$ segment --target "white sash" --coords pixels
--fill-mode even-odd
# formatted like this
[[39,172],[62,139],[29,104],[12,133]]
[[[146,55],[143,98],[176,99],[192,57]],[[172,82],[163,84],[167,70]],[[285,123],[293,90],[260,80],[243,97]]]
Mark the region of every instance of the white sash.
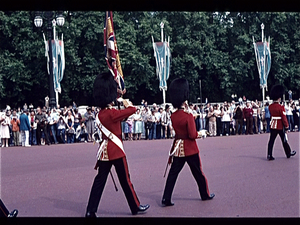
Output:
[[[115,134],[111,132],[105,127],[103,125],[100,121],[97,113],[96,118],[96,124],[101,131],[106,136],[112,141],[125,153],[122,142]],[[104,146],[106,142],[105,139],[99,147],[97,155],[97,159],[99,160],[102,152],[104,150]]]

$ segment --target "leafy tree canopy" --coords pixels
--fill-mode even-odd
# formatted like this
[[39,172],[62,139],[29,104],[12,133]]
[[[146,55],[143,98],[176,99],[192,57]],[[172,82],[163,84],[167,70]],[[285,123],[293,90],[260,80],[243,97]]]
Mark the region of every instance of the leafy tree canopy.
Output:
[[[270,45],[272,61],[268,82],[269,89],[276,83],[283,84],[287,91],[292,89],[294,98],[299,98],[300,72],[299,60],[300,56],[300,22],[299,13],[287,12],[189,12],[177,11],[171,12],[154,11],[114,11],[113,16],[115,32],[127,91],[125,97],[131,99],[134,104],[139,104],[143,98],[150,103],[162,103],[162,92],[158,89],[159,83],[156,73],[155,62],[151,36],[157,41],[161,40],[160,23],[164,22],[164,33],[166,38],[170,37],[171,63],[171,69],[168,84],[174,79],[180,77],[186,77],[190,84],[190,101],[196,102],[200,94],[200,79],[203,101],[206,97],[210,101],[220,101],[231,100],[231,95],[235,94],[239,97],[244,95],[250,99],[262,99],[258,72],[256,64],[252,37],[257,41],[261,41],[261,23],[265,24],[265,37],[270,37]],[[27,11],[0,11],[0,108],[4,108],[7,103],[12,107],[23,106],[24,103],[38,105],[43,105],[45,96],[49,94],[49,85],[44,43],[41,29],[36,28],[33,23],[35,12]],[[66,64],[64,77],[61,83],[62,92],[59,96],[60,106],[69,105],[74,101],[79,105],[93,105],[92,86],[96,75],[108,68],[104,59],[103,36],[103,30],[105,13],[100,11],[64,12],[66,22],[63,27],[57,27],[56,31],[60,40],[62,33],[64,38]],[[47,30],[44,31],[47,38]],[[46,28],[46,21],[43,26]]]

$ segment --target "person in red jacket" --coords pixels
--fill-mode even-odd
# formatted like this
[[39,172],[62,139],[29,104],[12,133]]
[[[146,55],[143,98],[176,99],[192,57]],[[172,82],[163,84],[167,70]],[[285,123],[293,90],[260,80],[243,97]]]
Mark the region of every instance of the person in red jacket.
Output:
[[169,156],[168,164],[172,163],[166,182],[162,200],[162,206],[171,206],[175,204],[171,200],[172,193],[178,176],[186,161],[187,162],[197,183],[199,189],[201,200],[211,200],[216,194],[210,194],[209,192],[207,179],[202,171],[198,147],[195,139],[199,137],[196,127],[193,115],[189,113],[185,110],[189,94],[189,85],[187,80],[183,78],[179,78],[172,81],[169,88],[169,92],[170,100],[174,108],[178,109],[171,116],[172,125],[175,131],[175,138]]
[[253,132],[253,110],[251,104],[252,103],[248,100],[246,104],[246,106],[243,110],[243,116],[244,120],[246,123],[246,129],[245,133],[246,135],[251,134],[252,136]]
[[[126,108],[121,110],[114,109],[112,106],[117,97],[117,85],[111,73],[106,72],[101,74],[96,77],[93,88],[93,95],[95,102],[95,104],[101,108],[96,117],[96,122],[98,117],[100,123],[111,133],[106,136],[102,131],[102,137],[103,141],[100,146],[98,153],[97,161],[95,169],[98,169],[98,173],[95,178],[92,186],[85,217],[96,217],[96,213],[104,187],[111,168],[114,165],[116,172],[130,208],[132,214],[134,215],[140,212],[145,212],[151,205],[141,205],[132,184],[130,179],[126,157],[123,147],[122,140],[121,121],[136,112],[136,108],[130,104],[128,106],[124,104]],[[119,139],[118,143],[113,139]]]
[[280,105],[281,99],[281,97],[284,93],[284,87],[281,85],[277,85],[273,86],[270,93],[270,97],[274,102],[270,105],[269,106],[269,110],[271,115],[270,130],[270,138],[268,144],[267,160],[272,160],[276,159],[274,158],[272,153],[275,140],[278,134],[280,136],[285,153],[287,158],[290,158],[290,156],[294,156],[296,153],[296,151],[291,151],[291,149],[288,143],[286,136],[286,132],[287,132],[289,127],[284,106]]

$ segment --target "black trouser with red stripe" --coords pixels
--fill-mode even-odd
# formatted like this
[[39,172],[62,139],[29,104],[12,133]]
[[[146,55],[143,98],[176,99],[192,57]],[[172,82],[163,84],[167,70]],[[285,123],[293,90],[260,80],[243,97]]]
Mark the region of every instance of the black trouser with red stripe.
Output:
[[285,136],[285,134],[283,130],[271,129],[270,130],[270,138],[268,144],[268,156],[272,156],[273,148],[275,140],[278,134],[280,134],[279,135],[281,139],[284,150],[287,157],[289,157],[291,153],[291,149],[287,141],[284,136]]
[[194,154],[194,155],[183,157],[173,157],[173,161],[168,175],[163,196],[163,199],[170,200],[171,200],[172,193],[178,176],[184,165],[186,161],[187,162],[194,177],[196,181],[198,186],[201,199],[207,199],[210,195],[208,188],[208,185],[207,180],[203,172],[202,171],[200,159],[199,154]]
[[8,217],[9,211],[8,210],[0,198],[0,217]]
[[126,157],[110,161],[98,161],[98,173],[95,178],[91,191],[87,208],[87,212],[97,212],[97,210],[108,175],[113,164],[114,166],[120,183],[127,200],[130,209],[133,214],[137,212],[140,205],[140,203],[132,185],[130,178]]

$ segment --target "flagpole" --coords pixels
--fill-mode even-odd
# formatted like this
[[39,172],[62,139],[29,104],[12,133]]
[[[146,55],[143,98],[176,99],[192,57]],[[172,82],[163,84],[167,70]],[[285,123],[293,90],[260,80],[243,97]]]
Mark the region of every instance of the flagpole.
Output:
[[[163,22],[160,23],[161,31],[161,42],[164,42],[163,38],[163,34],[164,24]],[[166,103],[165,94],[165,89],[164,88],[162,89],[163,93],[163,105],[167,104]],[[164,70],[165,72],[167,71],[165,70]]]
[[[262,89],[262,103],[264,107],[265,92],[265,88],[263,84]],[[264,25],[262,22],[261,26],[262,34],[262,41],[264,47],[264,39],[263,41],[264,37]],[[266,58],[264,54],[264,59],[263,64],[264,62],[263,68],[264,72],[264,76],[263,80],[266,76],[265,75],[266,70],[265,72]]]

